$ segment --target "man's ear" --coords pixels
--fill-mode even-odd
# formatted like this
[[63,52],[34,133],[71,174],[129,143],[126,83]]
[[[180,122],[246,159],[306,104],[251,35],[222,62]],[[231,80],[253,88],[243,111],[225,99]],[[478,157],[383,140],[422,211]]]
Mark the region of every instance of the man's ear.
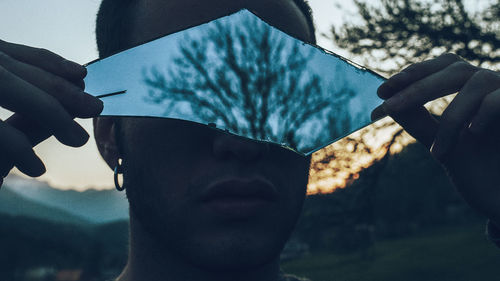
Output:
[[94,134],[97,146],[100,153],[103,158],[110,168],[113,170],[117,164],[120,157],[121,157],[119,149],[116,138],[116,127],[115,120],[111,117],[98,117],[93,119]]

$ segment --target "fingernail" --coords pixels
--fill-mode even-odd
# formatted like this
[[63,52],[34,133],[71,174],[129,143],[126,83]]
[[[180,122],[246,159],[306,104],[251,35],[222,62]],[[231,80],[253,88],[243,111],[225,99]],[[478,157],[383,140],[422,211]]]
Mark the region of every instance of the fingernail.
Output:
[[104,106],[102,100],[86,93],[85,92],[83,98],[84,102],[84,106],[86,106],[86,111],[90,113],[91,116],[95,116],[99,115],[102,111]]
[[382,118],[386,116],[387,116],[384,103],[374,109],[371,114],[371,120],[374,121]]
[[377,93],[379,97],[385,99],[390,97],[400,90],[402,90],[394,86],[404,84],[404,81],[407,80],[408,74],[405,72],[401,72],[393,76],[385,82],[378,88]]
[[87,75],[87,69],[83,66],[77,63],[67,60],[65,60],[64,63],[65,66],[68,71],[75,73],[78,77],[83,78]]
[[394,91],[394,90],[390,84],[387,81],[382,84],[382,86],[381,84],[377,90],[377,94],[380,98],[385,99],[390,97]]
[[400,105],[402,101],[401,96],[397,94],[392,97],[388,99],[384,102],[386,108],[386,112],[389,108],[397,111],[397,109]]
[[46,173],[46,167],[42,164],[40,168],[41,169],[37,171],[39,171],[39,176],[40,176]]
[[70,139],[71,143],[69,144],[70,146],[79,147],[83,145],[87,142],[89,138],[89,134],[80,126],[75,122],[73,122],[73,127],[72,131],[70,135]]
[[430,149],[431,154],[436,158],[438,158],[438,149],[436,147],[436,142],[433,142]]
[[33,169],[33,174],[29,176],[35,177],[38,177],[42,175],[46,172],[46,168],[44,164],[40,161],[36,161],[36,163],[34,167],[32,167]]
[[442,141],[436,142],[438,141],[434,141],[432,145],[430,150],[432,154],[435,158],[439,160],[443,160],[445,155],[446,155],[448,149],[448,145],[447,145]]
[[476,120],[473,120],[468,127],[469,131],[474,134],[481,134],[485,130],[484,126],[485,127],[484,123],[480,122]]
[[82,90],[86,89],[85,88],[85,84],[84,80],[79,80],[76,82],[74,82],[76,86]]

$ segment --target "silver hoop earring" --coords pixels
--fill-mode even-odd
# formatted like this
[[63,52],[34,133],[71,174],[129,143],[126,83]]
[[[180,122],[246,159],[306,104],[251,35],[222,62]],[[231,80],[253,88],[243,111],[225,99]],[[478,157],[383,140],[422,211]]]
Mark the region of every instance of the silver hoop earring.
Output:
[[124,190],[126,188],[120,185],[118,177],[119,174],[123,174],[123,170],[121,162],[121,159],[118,159],[117,163],[114,169],[114,182],[116,190],[120,191],[120,192]]

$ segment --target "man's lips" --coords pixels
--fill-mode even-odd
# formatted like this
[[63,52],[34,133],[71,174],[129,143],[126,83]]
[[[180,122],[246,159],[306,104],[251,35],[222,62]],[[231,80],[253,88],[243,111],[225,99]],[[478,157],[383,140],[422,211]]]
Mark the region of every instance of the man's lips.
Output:
[[247,199],[258,199],[266,201],[276,201],[278,196],[276,188],[271,182],[265,179],[261,178],[244,179],[238,178],[229,178],[227,179],[219,180],[209,184],[203,192],[201,197],[203,202],[208,202],[212,201],[229,199],[231,198],[244,200]]
[[274,202],[278,200],[278,193],[276,187],[268,180],[261,178],[244,179],[238,178],[230,178],[212,182],[202,193],[202,204],[207,207],[218,215],[226,218],[235,219],[251,217],[262,212]]

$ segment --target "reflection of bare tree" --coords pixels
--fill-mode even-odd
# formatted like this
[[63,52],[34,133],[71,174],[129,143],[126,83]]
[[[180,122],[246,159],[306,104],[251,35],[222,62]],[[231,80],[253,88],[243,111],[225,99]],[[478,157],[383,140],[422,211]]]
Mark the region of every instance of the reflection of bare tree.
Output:
[[[312,53],[303,54],[300,41],[289,41],[284,39],[281,33],[270,28],[264,23],[252,18],[239,25],[218,25],[210,29],[202,38],[188,39],[180,47],[181,56],[175,59],[175,64],[164,73],[155,67],[146,71],[144,80],[151,90],[148,98],[150,102],[171,104],[182,101],[189,102],[193,114],[202,120],[219,124],[234,133],[258,139],[278,141],[295,149],[299,148],[303,149],[316,145],[319,139],[313,140],[307,138],[313,130],[338,130],[340,126],[329,126],[327,116],[342,116],[346,119],[345,108],[331,107],[333,97],[331,93],[324,93],[323,84],[319,75],[309,73],[307,66]],[[335,135],[333,131],[325,135]],[[167,106],[167,110],[176,110]]]

